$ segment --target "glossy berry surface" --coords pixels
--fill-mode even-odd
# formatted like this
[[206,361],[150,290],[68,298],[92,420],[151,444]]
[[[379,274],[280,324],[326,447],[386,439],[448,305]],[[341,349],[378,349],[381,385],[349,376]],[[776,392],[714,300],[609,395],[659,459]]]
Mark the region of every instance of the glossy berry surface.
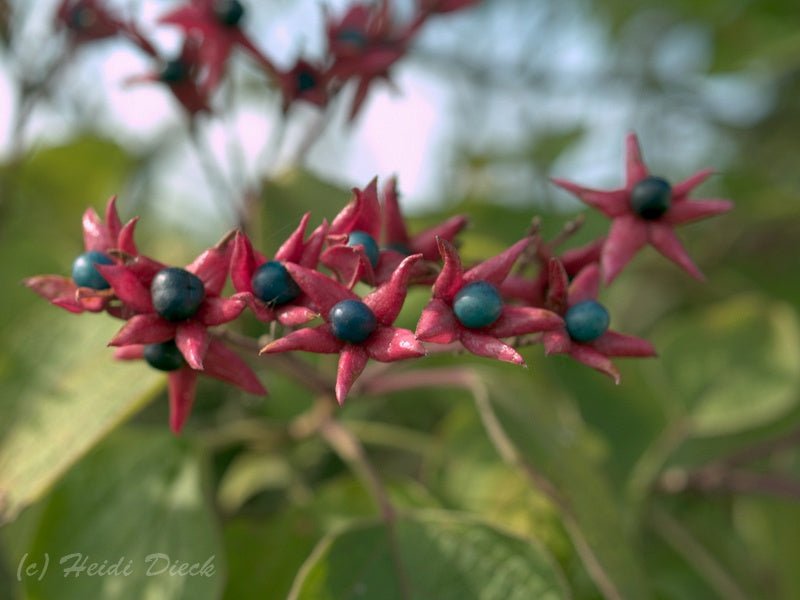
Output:
[[73,263],[72,268],[72,279],[77,286],[91,288],[97,290],[109,289],[110,285],[97,270],[94,265],[99,264],[108,265],[113,264],[113,260],[104,253],[96,251],[88,251],[77,257]]
[[152,281],[150,290],[153,305],[157,313],[168,321],[182,321],[194,315],[200,306],[205,296],[204,283],[195,275],[181,268],[169,267],[158,272]]
[[261,300],[267,303],[275,305],[283,305],[298,297],[301,291],[284,266],[279,261],[270,261],[261,265],[254,273],[251,281],[254,294]]
[[244,6],[237,0],[216,0],[213,7],[214,13],[221,23],[228,26],[234,26],[238,25],[244,15]]
[[336,34],[336,40],[343,44],[347,44],[353,47],[357,50],[361,50],[366,47],[367,43],[366,35],[361,31],[357,29],[343,29]]
[[670,208],[672,192],[672,188],[668,182],[662,178],[653,176],[649,176],[635,184],[631,191],[630,200],[631,208],[642,218],[648,220],[654,220],[660,218]]
[[580,342],[589,342],[598,338],[607,331],[610,321],[609,313],[604,306],[593,300],[589,300],[575,304],[569,308],[565,316],[565,320],[568,333],[573,340]]
[[307,71],[299,71],[296,76],[296,83],[298,91],[302,93],[308,91],[312,90],[316,87],[317,83],[315,76],[311,73]]
[[364,341],[370,336],[377,326],[377,320],[371,309],[361,301],[348,299],[341,301],[333,306],[329,314],[329,322],[335,336],[340,340],[353,343],[360,343]]
[[178,83],[188,78],[188,70],[185,64],[179,59],[175,59],[165,63],[159,74],[159,81],[166,83]]
[[144,358],[149,365],[156,369],[164,371],[173,371],[182,367],[185,363],[183,356],[173,340],[161,343],[149,344],[144,347],[143,354]]
[[491,284],[485,281],[478,281],[465,285],[455,296],[453,303],[453,310],[460,323],[468,328],[479,328],[488,326],[497,321],[503,310],[503,301],[497,289]]
[[377,266],[379,258],[379,248],[374,238],[368,233],[361,231],[352,231],[348,237],[348,246],[354,247],[359,245],[363,247],[366,255],[370,262],[373,268]]
[[97,17],[94,10],[87,6],[81,6],[79,5],[72,8],[68,13],[66,22],[68,27],[74,31],[81,32],[87,29],[93,25]]

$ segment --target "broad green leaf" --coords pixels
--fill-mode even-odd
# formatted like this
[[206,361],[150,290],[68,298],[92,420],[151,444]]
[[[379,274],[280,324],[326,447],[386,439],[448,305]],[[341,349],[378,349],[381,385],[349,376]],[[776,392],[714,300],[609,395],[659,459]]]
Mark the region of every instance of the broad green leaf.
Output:
[[234,520],[225,526],[225,539],[229,574],[224,597],[231,600],[256,600],[286,598],[295,575],[316,544],[319,536],[316,520],[308,511],[289,509],[263,520],[242,517]]
[[0,521],[11,519],[24,507],[37,499],[86,452],[112,429],[146,404],[164,384],[164,377],[142,364],[116,362],[106,345],[120,325],[119,321],[100,315],[73,315],[47,305],[40,311],[31,313],[34,319],[22,321],[3,335],[4,344],[0,348],[0,460]]
[[525,468],[534,470],[551,482],[561,500],[565,525],[580,555],[598,587],[610,598],[634,598],[642,600],[650,597],[650,592],[635,550],[633,539],[627,534],[623,510],[615,497],[598,457],[598,447],[578,417],[567,410],[568,405],[559,393],[528,377],[504,374],[502,379],[488,378],[493,410],[499,424],[516,450]]
[[432,476],[437,492],[444,497],[447,506],[481,515],[490,522],[522,536],[534,536],[561,562],[571,555],[572,548],[560,521],[557,509],[540,490],[535,489],[518,469],[499,460],[495,449],[483,431],[483,426],[473,406],[461,402],[446,418],[439,432],[441,447],[439,452],[431,454],[426,471],[433,471]]
[[471,600],[555,600],[569,597],[560,574],[549,557],[535,544],[513,536],[470,517],[442,512],[425,512],[402,517],[396,522],[391,536],[383,522],[356,525],[328,538],[316,549],[298,576],[290,596],[293,600],[341,600],[353,598],[369,598],[417,600]]
[[743,295],[667,323],[655,338],[661,359],[654,366],[662,376],[659,381],[674,397],[687,403],[694,434],[699,436],[727,434],[767,424],[785,415],[797,405],[800,386],[800,336],[796,315],[790,307],[756,295]]
[[800,572],[797,567],[800,556],[800,505],[795,501],[765,497],[749,496],[738,496],[734,502],[734,525],[742,537],[746,540],[748,549],[752,554],[750,559],[760,567],[768,572],[775,588],[771,597],[789,600],[800,597]]
[[[292,492],[293,502],[285,509],[262,518],[241,515],[225,526],[225,537],[229,575],[224,597],[234,600],[273,598],[286,598],[296,574],[320,539],[333,530],[376,515],[375,503],[361,482],[345,475],[314,489],[313,497],[299,486]],[[420,485],[411,479],[389,482],[387,490],[395,506],[401,509],[409,509],[437,507],[436,503]]]
[[[97,447],[67,475],[50,496],[26,561],[36,561],[42,570],[46,559],[50,564],[42,577],[26,577],[24,581],[30,600],[57,598],[64,600],[94,598],[110,600],[163,600],[191,598],[199,600],[217,598],[222,588],[225,574],[224,560],[216,529],[214,512],[204,493],[201,463],[197,454],[187,443],[166,431],[120,430]],[[110,568],[116,566],[116,572],[91,573],[87,570],[92,563]]]
[[[254,241],[258,249],[268,255],[275,251],[296,227],[305,212],[312,211],[312,216],[307,235],[324,218],[330,220],[344,207],[351,197],[350,191],[345,187],[324,181],[312,173],[300,170],[291,170],[265,182],[261,197],[260,229],[263,239]],[[369,182],[365,181],[361,187],[366,186]]]

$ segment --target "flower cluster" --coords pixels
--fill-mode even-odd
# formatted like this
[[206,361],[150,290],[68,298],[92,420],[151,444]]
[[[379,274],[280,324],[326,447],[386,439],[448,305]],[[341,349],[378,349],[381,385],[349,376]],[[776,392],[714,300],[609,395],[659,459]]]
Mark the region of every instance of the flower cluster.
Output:
[[211,96],[224,80],[229,60],[235,49],[242,49],[278,88],[282,94],[284,112],[299,100],[323,108],[352,80],[356,89],[349,113],[352,120],[357,115],[374,83],[381,80],[390,82],[390,68],[405,56],[414,37],[430,16],[452,12],[475,5],[478,0],[418,0],[413,16],[406,22],[397,22],[391,0],[354,4],[341,16],[325,13],[327,52],[319,62],[312,62],[300,56],[292,67],[281,69],[257,46],[243,28],[247,14],[246,5],[239,0],[192,0],[162,15],[158,24],[179,29],[184,37],[178,56],[164,57],[133,23],[120,17],[102,0],[62,0],[56,11],[56,28],[66,31],[72,44],[84,44],[118,36],[128,39],[158,63],[154,71],[131,79],[130,83],[159,82],[167,86],[189,116],[211,111]]
[[[265,388],[216,328],[231,323],[247,308],[263,323],[280,324],[281,336],[266,335],[261,355],[298,351],[339,355],[334,394],[341,404],[370,360],[389,362],[417,358],[435,350],[462,350],[484,357],[524,365],[518,346],[542,342],[546,354],[565,354],[619,381],[620,376],[610,357],[647,357],[656,354],[650,342],[610,330],[610,312],[598,301],[601,281],[610,282],[647,241],[696,277],[699,273],[671,231],[675,225],[728,210],[732,204],[724,200],[691,200],[686,195],[710,173],[704,170],[674,187],[650,174],[643,164],[635,135],[628,138],[627,187],[609,193],[592,190],[559,180],[555,181],[612,218],[611,233],[582,247],[557,254],[558,240],[546,243],[534,232],[495,256],[464,268],[455,240],[468,221],[457,215],[427,230],[411,234],[399,208],[396,180],[392,179],[379,191],[377,179],[360,189],[330,223],[324,220],[307,236],[311,215],[307,213],[271,259],[257,250],[244,232],[232,232],[185,267],[168,266],[139,253],[133,239],[135,219],[122,226],[113,197],[109,202],[104,223],[91,208],[83,217],[85,252],[74,261],[71,278],[52,275],[32,277],[25,282],[35,292],[71,312],[107,312],[125,322],[110,343],[119,359],[143,359],[154,368],[169,372],[171,426],[177,433],[190,413],[198,374],[206,374],[256,394],[266,394]],[[430,288],[431,296],[413,331],[395,326],[410,286]],[[224,292],[229,275],[235,291],[227,297]],[[533,275],[524,275],[527,266],[538,267]]]

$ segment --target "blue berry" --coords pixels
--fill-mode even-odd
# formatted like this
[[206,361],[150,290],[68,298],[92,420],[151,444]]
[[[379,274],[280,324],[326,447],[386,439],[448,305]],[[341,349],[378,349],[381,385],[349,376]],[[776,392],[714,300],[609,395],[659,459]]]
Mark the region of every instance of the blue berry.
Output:
[[655,220],[661,217],[670,208],[672,192],[672,188],[668,182],[662,178],[653,176],[649,176],[635,184],[631,191],[630,200],[631,208],[642,218],[648,220]]
[[477,281],[468,284],[461,288],[456,295],[453,302],[453,310],[460,323],[468,328],[480,328],[488,326],[497,321],[503,310],[503,301],[497,289],[492,284],[485,281]]
[[354,343],[360,343],[364,341],[370,336],[377,326],[377,320],[371,309],[361,301],[347,299],[334,305],[329,314],[329,322],[335,336],[343,341]]
[[244,15],[244,6],[237,0],[216,0],[213,5],[214,13],[222,24],[232,27],[238,25]]
[[181,321],[187,319],[195,314],[200,306],[205,296],[204,283],[195,275],[181,268],[169,267],[158,272],[152,281],[150,289],[152,302],[157,313],[168,321]]
[[182,60],[178,59],[174,59],[166,62],[160,72],[158,77],[161,82],[169,84],[172,83],[178,83],[187,79],[189,70]]
[[296,73],[296,82],[297,88],[300,93],[313,90],[317,85],[316,77],[309,71],[304,70]]
[[68,12],[66,21],[67,27],[77,32],[81,32],[92,26],[97,19],[97,15],[93,9],[87,6],[79,6],[74,7]]
[[589,342],[598,338],[607,331],[610,321],[609,313],[604,306],[593,300],[588,300],[576,304],[568,309],[565,316],[565,320],[568,333],[573,340],[580,342]]
[[277,261],[270,261],[261,265],[254,273],[251,281],[254,293],[258,298],[267,303],[275,305],[283,305],[298,297],[301,290],[283,265]]
[[337,33],[336,37],[337,41],[353,45],[354,46],[359,49],[363,49],[367,43],[367,39],[365,33],[357,29],[343,29]]
[[379,258],[379,248],[374,238],[369,234],[363,231],[352,231],[348,237],[348,246],[354,247],[359,245],[363,247],[368,258],[373,268],[377,266]]
[[168,342],[149,344],[145,346],[143,352],[144,358],[149,365],[156,369],[164,371],[173,371],[182,367],[185,363],[183,356],[173,340],[167,341]]
[[97,290],[109,289],[110,285],[97,270],[95,264],[111,265],[114,261],[104,253],[97,251],[88,251],[77,257],[73,263],[72,268],[72,279],[77,286],[91,288]]

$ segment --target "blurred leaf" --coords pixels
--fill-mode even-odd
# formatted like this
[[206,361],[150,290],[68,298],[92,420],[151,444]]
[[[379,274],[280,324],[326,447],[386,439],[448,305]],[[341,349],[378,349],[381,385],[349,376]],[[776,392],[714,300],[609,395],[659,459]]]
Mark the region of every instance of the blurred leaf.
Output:
[[[119,146],[109,141],[91,137],[78,137],[67,144],[34,151],[15,169],[16,184],[31,201],[46,205],[56,212],[80,204],[86,205],[103,202],[112,195],[118,193],[125,176],[134,168],[134,160]],[[80,224],[76,222],[76,229],[80,229]]]
[[[291,233],[296,227],[305,212],[312,211],[312,217],[307,234],[325,218],[330,221],[346,204],[351,199],[351,193],[347,188],[324,181],[312,173],[300,170],[292,170],[265,182],[261,197],[262,209],[260,213],[261,225],[260,229],[262,237],[260,244],[254,240],[257,249],[269,257]],[[360,187],[366,186],[369,182],[365,181]]]
[[3,344],[0,348],[0,398],[0,475],[0,520],[14,518],[18,511],[38,498],[73,464],[112,429],[142,407],[164,384],[164,377],[144,365],[116,363],[106,345],[120,325],[118,321],[98,316],[76,316],[47,305],[34,319],[20,323],[3,335]]
[[527,159],[532,162],[540,169],[544,172],[549,171],[552,165],[560,155],[574,144],[580,141],[586,132],[584,126],[576,126],[567,129],[547,131],[535,136],[527,150]]
[[435,470],[436,491],[443,495],[449,507],[481,515],[490,522],[522,536],[531,536],[538,540],[560,561],[572,553],[572,548],[560,521],[557,509],[539,490],[533,488],[517,469],[498,460],[497,452],[485,435],[479,418],[471,404],[457,404],[446,418],[439,432],[441,451],[432,455],[428,470]]
[[797,404],[800,381],[800,334],[796,316],[789,306],[749,294],[737,297],[665,323],[655,338],[661,359],[655,364],[661,375],[660,380],[666,390],[687,403],[694,434],[698,436],[728,434],[766,424],[785,415]]
[[229,575],[224,597],[233,600],[262,600],[266,598],[286,598],[298,570],[315,546],[320,536],[314,517],[305,510],[289,509],[263,520],[248,518],[237,518],[225,526],[225,541],[228,555]]
[[622,510],[597,459],[597,447],[576,415],[567,411],[563,397],[532,379],[510,374],[499,378],[490,378],[489,388],[494,412],[500,425],[519,453],[524,464],[541,474],[554,485],[561,499],[565,525],[583,561],[599,588],[610,597],[643,600],[650,597],[649,587],[636,555],[633,541],[627,532]]
[[535,545],[512,536],[472,518],[440,512],[430,512],[402,517],[395,524],[393,537],[389,537],[385,523],[363,524],[351,527],[327,539],[316,549],[296,580],[290,599],[328,600],[362,597],[389,600],[397,598],[446,600],[450,599],[513,600],[552,600],[569,597],[561,576],[545,553]]
[[775,591],[769,597],[789,600],[800,597],[800,572],[797,568],[800,557],[800,506],[796,502],[772,498],[746,497],[742,496],[735,500],[734,509],[735,525],[748,543],[748,549],[753,553],[752,560],[755,565],[767,571],[761,578],[774,582]]
[[[196,452],[186,443],[167,432],[121,430],[101,444],[67,475],[48,500],[37,534],[29,551],[30,560],[42,560],[46,554],[51,565],[41,580],[36,577],[26,579],[25,583],[30,599],[104,598],[108,600],[141,599],[163,600],[188,598],[211,599],[219,596],[224,578],[224,559],[215,528],[215,516],[203,490],[202,468]],[[67,570],[84,560],[110,567],[118,563],[118,574],[101,575]]]
[[247,500],[257,493],[270,488],[277,488],[281,489],[290,486],[293,476],[289,462],[284,458],[273,453],[261,453],[249,452],[238,455],[227,469],[219,485],[218,493],[218,503],[222,511],[229,514],[234,513],[245,504]]
[[[376,514],[374,501],[361,483],[352,477],[344,476],[328,482],[314,489],[312,498],[310,490],[294,490],[291,505],[284,510],[261,519],[239,517],[226,526],[225,534],[230,574],[224,597],[234,600],[273,598],[286,598],[296,574],[320,539],[334,529]],[[434,499],[416,482],[409,479],[389,482],[387,489],[394,505],[400,508],[423,508],[438,507]]]

